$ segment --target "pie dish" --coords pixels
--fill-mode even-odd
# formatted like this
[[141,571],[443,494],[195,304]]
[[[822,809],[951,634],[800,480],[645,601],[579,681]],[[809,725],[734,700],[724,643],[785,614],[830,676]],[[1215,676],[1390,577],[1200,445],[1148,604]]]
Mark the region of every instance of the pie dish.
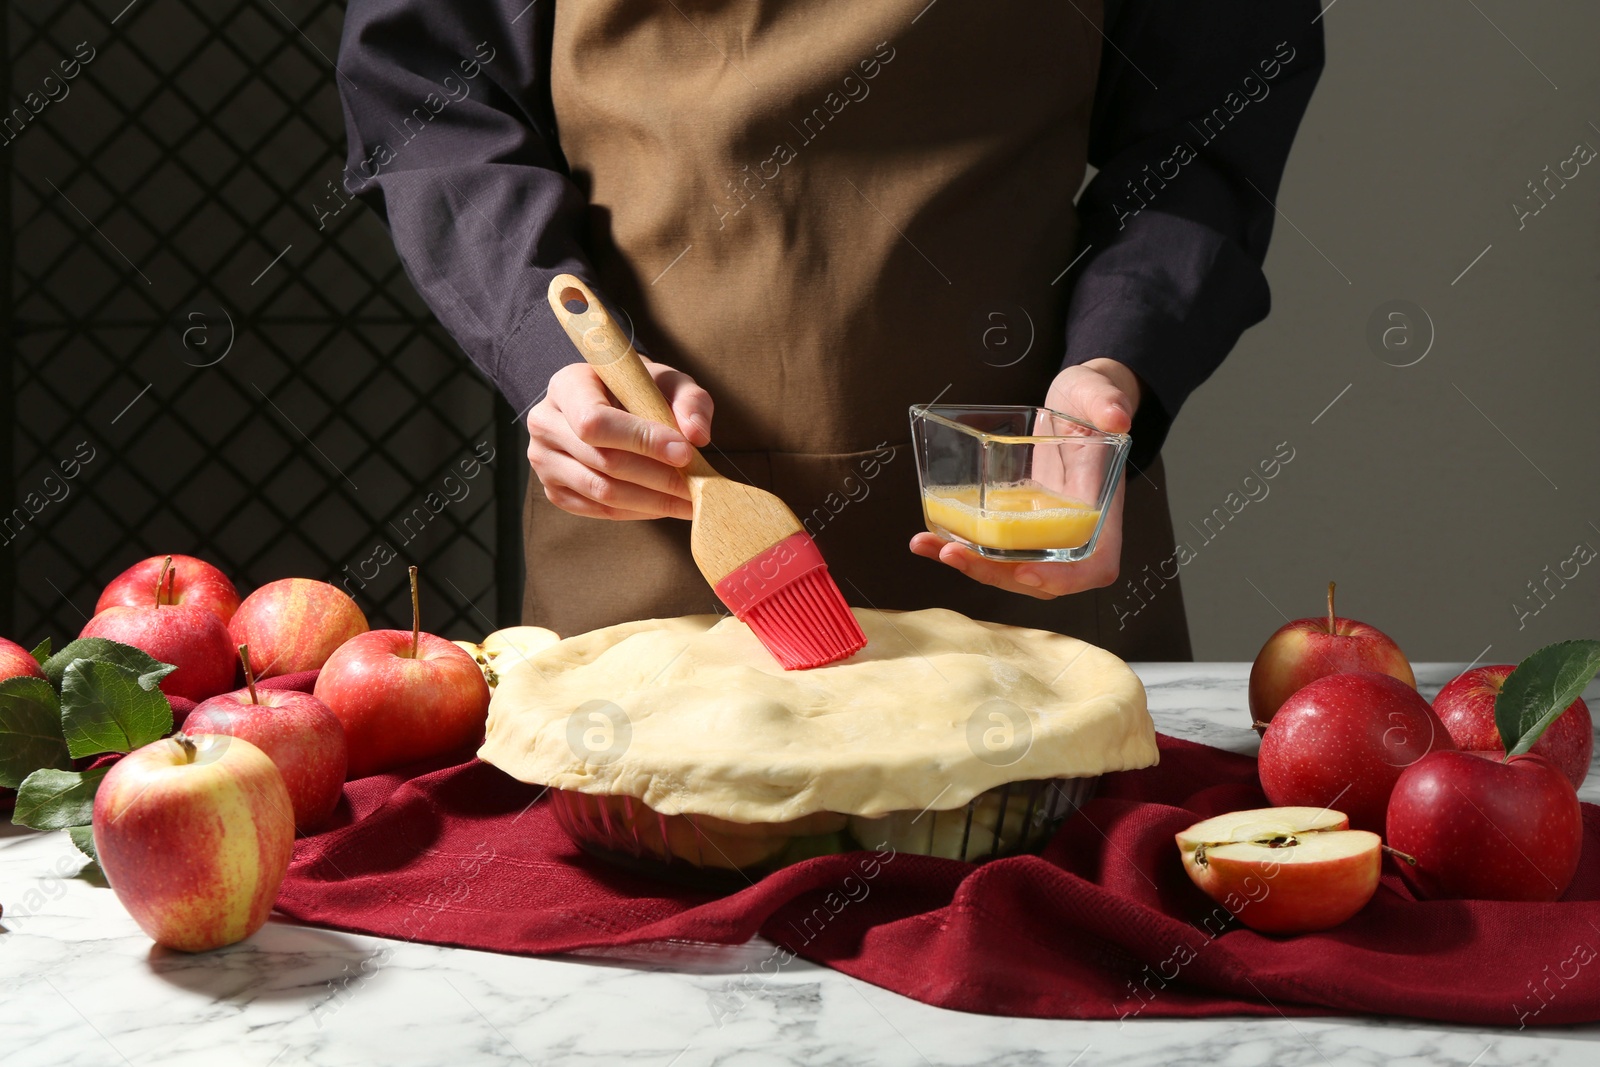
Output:
[[1096,776],[1155,764],[1158,750],[1141,683],[1122,660],[1092,644],[1050,632],[977,621],[944,609],[890,612],[854,609],[869,644],[849,660],[808,671],[784,672],[742,622],[710,615],[627,623],[572,637],[508,665],[502,657],[480,757],[521,780],[553,788],[556,817],[581,843],[603,852],[706,869],[762,871],[822,852],[887,844],[897,849],[976,860],[1033,846],[1087,795]]

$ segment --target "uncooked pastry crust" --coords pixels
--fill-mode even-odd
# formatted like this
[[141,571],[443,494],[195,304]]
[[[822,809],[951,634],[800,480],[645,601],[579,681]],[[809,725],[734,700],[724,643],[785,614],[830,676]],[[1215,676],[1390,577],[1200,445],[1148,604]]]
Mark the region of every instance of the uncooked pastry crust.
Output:
[[[808,671],[784,672],[742,622],[710,615],[626,623],[566,639],[504,670],[491,702],[481,758],[523,781],[592,794],[632,795],[662,814],[702,813],[737,822],[782,822],[824,811],[871,817],[894,811],[957,808],[985,790],[1013,780],[1087,776],[1154,765],[1158,751],[1142,684],[1121,659],[1091,644],[1053,633],[982,622],[942,609],[890,613],[854,609],[870,643],[847,661]],[[989,713],[1013,705],[1026,717],[1032,740],[1019,760],[980,759],[968,739],[989,726]],[[596,700],[614,705],[616,756],[588,754],[581,740]]]

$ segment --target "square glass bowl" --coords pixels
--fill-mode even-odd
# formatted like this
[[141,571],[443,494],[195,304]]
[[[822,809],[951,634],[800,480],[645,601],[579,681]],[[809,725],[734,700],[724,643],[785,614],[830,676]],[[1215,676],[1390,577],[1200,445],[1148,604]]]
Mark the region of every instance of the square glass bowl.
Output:
[[925,522],[931,533],[961,544],[984,557],[1005,562],[1071,562],[1092,554],[1122,474],[1132,438],[1126,434],[1106,432],[1083,420],[1041,407],[1013,406],[912,405],[910,415]]

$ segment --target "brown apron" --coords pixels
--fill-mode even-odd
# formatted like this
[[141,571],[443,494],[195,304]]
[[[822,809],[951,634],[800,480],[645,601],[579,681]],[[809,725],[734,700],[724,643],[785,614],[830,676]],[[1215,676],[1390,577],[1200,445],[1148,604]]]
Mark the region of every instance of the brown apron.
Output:
[[[641,350],[692,375],[716,401],[710,460],[727,474],[778,493],[808,526],[851,604],[899,609],[944,605],[973,617],[1072,633],[1131,659],[1189,659],[1181,593],[1174,579],[1136,599],[1124,580],[1111,588],[1045,602],[981,585],[905,547],[922,524],[906,409],[915,402],[1039,404],[1060,364],[1067,286],[1055,283],[1076,253],[1075,195],[1081,183],[1099,54],[1098,3],[1018,0],[998,8],[965,0],[564,0],[556,6],[550,81],[562,150],[590,205],[587,243],[601,290],[634,320]],[[549,504],[533,479],[524,519],[527,577],[523,619],[569,634],[625,620],[723,610],[692,564],[685,521],[613,522],[571,516]],[[1158,466],[1130,480],[1124,514],[1124,578],[1173,553],[1172,529]]]

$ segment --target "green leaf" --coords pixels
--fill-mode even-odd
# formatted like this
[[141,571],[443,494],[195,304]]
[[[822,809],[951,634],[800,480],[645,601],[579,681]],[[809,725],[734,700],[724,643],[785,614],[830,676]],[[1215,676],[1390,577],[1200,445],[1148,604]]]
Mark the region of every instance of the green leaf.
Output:
[[155,690],[162,679],[176,669],[175,665],[164,664],[139,649],[104,638],[81,638],[71,642],[59,652],[49,657],[41,666],[46,676],[58,689],[62,686],[68,668],[79,659],[113,664],[125,668],[137,677],[138,684],[145,690]]
[[1537,741],[1547,727],[1578,697],[1600,669],[1600,640],[1573,640],[1541,648],[1522,661],[1505,680],[1495,702],[1496,723],[1508,757],[1527,752]]
[[79,659],[66,668],[61,688],[61,718],[69,754],[78,757],[108,752],[129,752],[166,735],[173,727],[171,707],[162,693],[144,688],[134,670],[111,663]]
[[13,818],[13,823],[39,830],[66,829],[91,823],[96,790],[109,768],[80,772],[42,768],[29,775],[19,788]]
[[50,638],[46,637],[33,649],[31,653],[37,662],[42,665],[50,657],[52,642]]
[[0,682],[0,786],[15,788],[34,771],[40,768],[67,768],[71,766],[68,749],[63,734],[62,719],[56,692],[46,680],[29,677],[13,677]]
[[97,864],[98,858],[94,843],[91,825],[79,825],[65,828],[74,845],[86,856]]

